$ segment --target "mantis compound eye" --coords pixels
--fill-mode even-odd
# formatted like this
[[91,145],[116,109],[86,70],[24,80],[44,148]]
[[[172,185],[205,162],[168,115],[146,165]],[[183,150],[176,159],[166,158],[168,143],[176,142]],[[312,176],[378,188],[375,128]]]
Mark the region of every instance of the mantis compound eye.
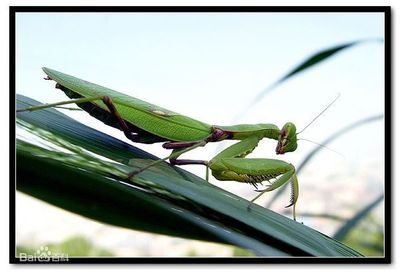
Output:
[[276,154],[283,154],[287,152],[291,152],[296,150],[297,148],[297,141],[296,128],[294,124],[290,122],[289,122],[284,125],[279,135],[278,142],[276,149]]

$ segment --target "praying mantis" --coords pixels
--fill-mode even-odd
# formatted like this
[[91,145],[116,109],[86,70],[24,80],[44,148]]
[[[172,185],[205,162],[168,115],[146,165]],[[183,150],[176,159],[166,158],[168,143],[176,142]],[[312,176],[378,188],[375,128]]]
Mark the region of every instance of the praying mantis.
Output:
[[[272,191],[288,183],[291,183],[291,195],[288,207],[293,206],[293,219],[296,220],[295,206],[299,195],[299,187],[295,167],[291,164],[281,160],[262,158],[244,158],[255,149],[260,141],[265,138],[277,140],[276,154],[280,155],[295,151],[297,147],[297,140],[296,126],[289,121],[280,130],[275,124],[244,124],[228,126],[211,125],[174,112],[113,90],[66,74],[49,68],[44,67],[43,70],[48,76],[44,79],[56,81],[56,88],[61,89],[71,100],[29,107],[24,109],[17,110],[17,112],[32,111],[74,103],[95,118],[110,126],[121,130],[128,139],[134,142],[149,144],[163,142],[163,148],[172,150],[171,154],[165,158],[156,161],[145,167],[127,174],[129,180],[151,166],[168,159],[171,165],[182,165],[197,164],[206,166],[206,179],[208,180],[209,169],[216,179],[223,181],[234,181],[252,184],[259,193],[250,204],[267,192]],[[200,160],[179,159],[181,155],[196,148],[204,146],[209,143],[222,141],[224,140],[237,140],[240,141],[222,151],[209,161]],[[265,189],[259,190],[257,186],[266,181],[269,182]]]

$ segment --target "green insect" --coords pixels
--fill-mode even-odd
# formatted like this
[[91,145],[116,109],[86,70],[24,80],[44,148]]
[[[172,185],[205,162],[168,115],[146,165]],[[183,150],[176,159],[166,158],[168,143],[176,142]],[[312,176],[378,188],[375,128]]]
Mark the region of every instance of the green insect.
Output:
[[[156,163],[169,159],[170,164],[177,165],[200,164],[206,166],[206,175],[207,181],[209,168],[216,179],[224,181],[235,181],[249,183],[254,186],[260,194],[250,202],[254,201],[266,192],[272,191],[290,182],[292,190],[289,207],[293,205],[293,218],[296,219],[295,208],[299,193],[298,182],[295,167],[291,164],[280,160],[260,158],[245,159],[246,156],[256,148],[260,140],[265,138],[277,140],[276,154],[282,154],[295,151],[297,147],[297,136],[295,124],[288,122],[280,129],[273,124],[245,124],[229,126],[210,125],[138,99],[121,93],[48,68],[43,68],[48,80],[56,81],[56,88],[60,89],[72,100],[26,108],[18,111],[31,111],[74,103],[92,116],[108,125],[122,130],[127,138],[134,142],[151,144],[150,143],[165,142],[162,146],[166,149],[172,149],[172,153],[167,157],[156,161],[142,169],[132,172],[128,175],[129,179]],[[221,141],[224,140],[239,140],[239,142],[225,149],[209,161],[180,159],[180,155],[198,147],[204,146],[208,143]],[[266,188],[259,190],[258,185],[265,181],[269,183]]]

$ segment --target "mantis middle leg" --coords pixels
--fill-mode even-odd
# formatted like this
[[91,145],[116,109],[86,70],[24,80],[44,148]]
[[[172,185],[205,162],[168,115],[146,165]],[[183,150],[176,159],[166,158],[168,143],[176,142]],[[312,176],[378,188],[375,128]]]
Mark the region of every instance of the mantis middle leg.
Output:
[[168,156],[162,159],[157,160],[153,162],[147,166],[135,171],[129,173],[128,177],[129,179],[135,175],[159,163],[168,159],[172,165],[183,165],[198,164],[206,166],[206,179],[208,182],[208,161],[204,160],[177,159],[179,156],[198,147],[204,146],[209,142],[214,142],[220,140],[226,139],[226,133],[218,129],[214,129],[210,135],[203,140],[197,141],[166,142],[163,146],[164,148],[169,149],[173,149],[172,153]]

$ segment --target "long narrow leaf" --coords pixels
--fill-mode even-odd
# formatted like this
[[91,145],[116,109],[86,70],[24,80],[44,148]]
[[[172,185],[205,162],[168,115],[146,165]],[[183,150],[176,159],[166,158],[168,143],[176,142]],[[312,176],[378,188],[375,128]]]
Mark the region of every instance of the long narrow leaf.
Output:
[[233,122],[236,122],[240,118],[253,106],[259,102],[270,92],[285,81],[296,75],[313,67],[328,59],[338,53],[344,50],[354,46],[359,45],[366,42],[382,42],[382,39],[366,39],[362,40],[359,40],[338,45],[317,52],[313,54],[309,57],[296,66],[286,74],[282,77],[260,92],[254,98],[246,107],[235,116]]
[[384,199],[384,195],[383,194],[379,196],[353,216],[354,217],[350,219],[344,223],[342,227],[340,227],[334,235],[334,238],[338,240],[343,240],[348,233],[376,206]]
[[[135,189],[126,185],[122,185],[114,180],[71,166],[66,166],[66,162],[62,164],[51,159],[35,157],[26,151],[20,150],[17,155],[19,167],[18,184],[18,190],[57,206],[100,222],[122,227],[191,239],[196,239],[236,245],[251,250],[257,255],[268,256],[287,256],[284,252],[260,242],[252,238],[232,230],[217,222],[209,220],[192,212],[187,208],[183,208],[178,205],[140,189]],[[34,146],[20,142],[17,146],[34,151]],[[45,155],[43,150],[39,151],[43,157]],[[43,171],[47,172],[44,176]]]

